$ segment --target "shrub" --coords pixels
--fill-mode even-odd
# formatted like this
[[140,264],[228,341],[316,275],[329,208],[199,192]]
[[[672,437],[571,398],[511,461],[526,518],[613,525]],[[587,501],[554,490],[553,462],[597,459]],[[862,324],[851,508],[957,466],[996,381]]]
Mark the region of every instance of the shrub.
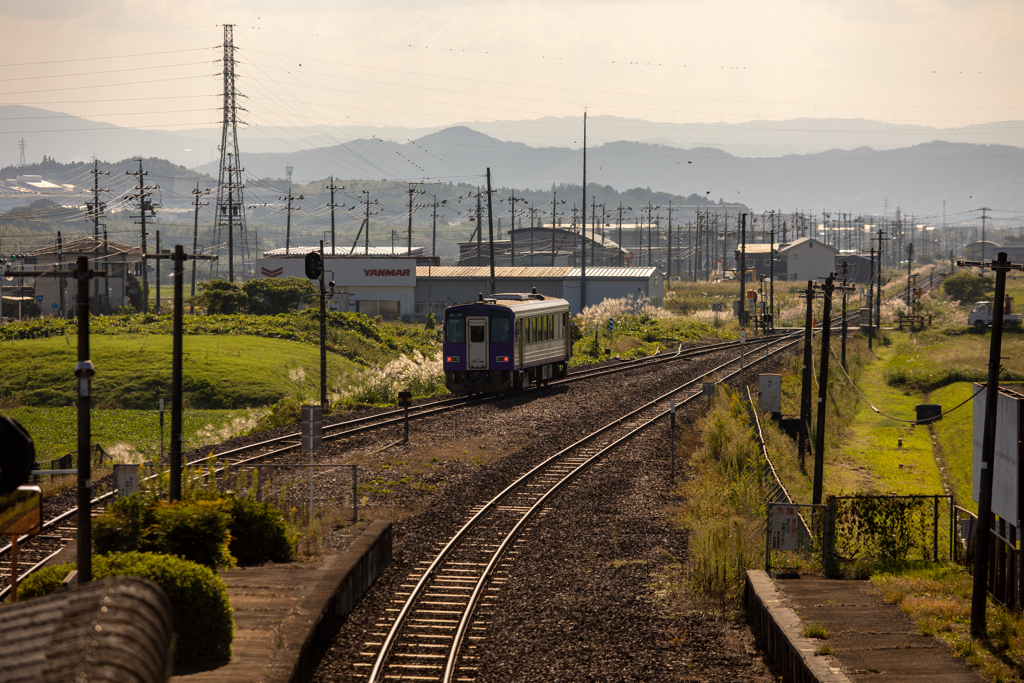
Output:
[[[230,658],[234,627],[229,599],[224,584],[214,571],[199,564],[171,556],[151,553],[130,552],[96,556],[93,560],[93,575],[96,580],[125,576],[137,576],[155,582],[165,593],[171,602],[176,643],[175,661],[181,663],[225,660]],[[60,589],[62,579],[75,568],[75,564],[63,564],[40,570],[25,580],[19,588],[19,597],[27,599],[56,593]]]
[[287,277],[278,279],[268,278],[258,278],[247,281],[241,288],[247,299],[247,311],[252,314],[261,315],[273,315],[285,313],[295,309],[301,304],[312,305],[317,297],[317,291],[310,279],[295,277]]
[[192,303],[206,308],[208,315],[219,314],[233,314],[245,312],[248,304],[248,297],[238,284],[218,279],[208,281],[204,283],[200,283],[201,293],[192,298]]
[[945,278],[942,285],[943,291],[953,299],[961,303],[987,299],[994,294],[994,283],[992,279],[987,277],[980,277],[975,273],[967,271],[961,271]]
[[294,544],[281,513],[271,505],[240,496],[186,501],[168,505],[150,496],[136,494],[113,503],[104,515],[93,522],[93,539],[97,553],[142,551],[170,554],[213,568],[235,566],[239,561],[244,565],[260,564],[268,561],[283,562],[291,560],[294,554]]
[[291,560],[294,554],[294,541],[288,532],[287,525],[280,511],[267,503],[259,502],[247,497],[234,496],[225,500],[223,508],[230,517],[229,527],[231,536],[230,549],[232,555],[243,565],[261,564],[268,561],[275,562],[285,562]]
[[109,507],[104,515],[93,521],[93,541],[97,553],[106,553],[139,551],[171,554],[214,568],[235,566],[235,560],[229,551],[229,515],[221,509],[221,501],[186,501],[168,504],[140,493],[118,500]]

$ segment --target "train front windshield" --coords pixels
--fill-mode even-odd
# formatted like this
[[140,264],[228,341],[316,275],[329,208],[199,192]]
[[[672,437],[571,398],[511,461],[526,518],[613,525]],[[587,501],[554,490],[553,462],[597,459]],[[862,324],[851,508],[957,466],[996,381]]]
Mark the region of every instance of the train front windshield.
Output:
[[448,343],[465,343],[465,314],[462,312],[452,312],[447,315],[445,330],[445,341]]
[[490,337],[492,343],[508,343],[510,340],[510,321],[507,315],[492,314],[490,322]]

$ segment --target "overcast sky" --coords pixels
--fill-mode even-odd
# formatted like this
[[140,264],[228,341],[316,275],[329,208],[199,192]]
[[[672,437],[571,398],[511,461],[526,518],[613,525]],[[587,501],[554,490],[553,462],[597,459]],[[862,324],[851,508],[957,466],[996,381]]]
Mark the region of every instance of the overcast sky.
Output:
[[[30,105],[126,126],[176,129],[219,125],[221,22],[237,23],[239,90],[248,96],[243,117],[250,125],[287,125],[438,126],[457,122],[582,115],[585,105],[590,112],[668,122],[736,122],[798,118],[859,118],[947,127],[1024,118],[1024,2],[1012,0],[827,0],[672,2],[490,2],[378,0],[373,2],[229,0],[51,1],[40,3],[5,3],[0,12],[6,35],[0,43],[0,104]],[[564,125],[551,125],[551,145],[572,144],[578,135]]]

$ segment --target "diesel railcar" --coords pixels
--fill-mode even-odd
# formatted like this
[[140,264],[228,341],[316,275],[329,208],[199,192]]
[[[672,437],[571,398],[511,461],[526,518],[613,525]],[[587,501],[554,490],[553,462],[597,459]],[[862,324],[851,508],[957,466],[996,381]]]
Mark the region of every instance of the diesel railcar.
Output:
[[497,393],[520,389],[531,383],[541,385],[566,376],[572,353],[569,303],[563,299],[543,296],[534,292],[524,294],[517,293],[481,295],[478,301],[450,306],[445,310],[443,334],[443,355],[446,386],[450,392],[458,394]]

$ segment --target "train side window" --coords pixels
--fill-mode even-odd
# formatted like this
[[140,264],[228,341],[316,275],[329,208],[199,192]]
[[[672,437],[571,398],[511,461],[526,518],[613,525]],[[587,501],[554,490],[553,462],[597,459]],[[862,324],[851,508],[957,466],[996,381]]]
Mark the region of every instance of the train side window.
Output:
[[538,320],[535,316],[530,319],[531,323],[531,342],[536,343],[538,340]]
[[545,317],[546,337],[547,341],[553,339],[553,316],[549,315]]
[[525,327],[526,344],[532,343],[533,339],[532,338],[532,318],[526,318],[524,321]]
[[462,312],[452,312],[447,315],[445,329],[446,335],[445,339],[447,343],[465,343],[465,314]]

